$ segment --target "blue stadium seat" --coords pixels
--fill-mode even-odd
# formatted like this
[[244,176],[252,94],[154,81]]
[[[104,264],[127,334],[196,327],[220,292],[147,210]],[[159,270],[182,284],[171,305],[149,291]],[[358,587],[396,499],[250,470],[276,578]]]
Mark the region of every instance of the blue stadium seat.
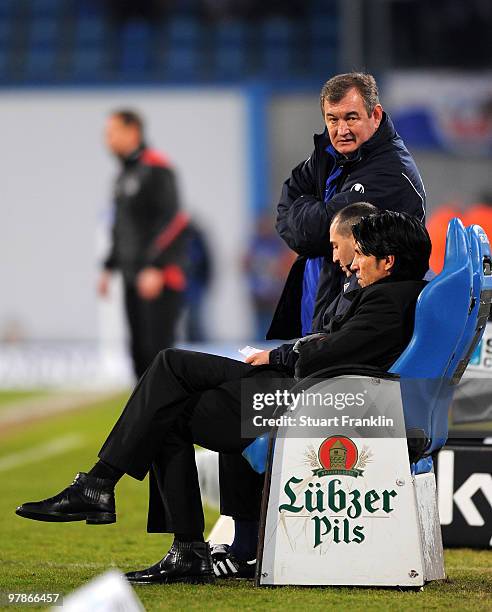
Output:
[[12,35],[12,25],[9,19],[4,19],[0,17],[0,47],[5,48],[9,46]]
[[99,80],[106,76],[106,53],[104,47],[99,46],[89,48],[79,49],[74,53],[72,64],[72,74],[74,78],[85,80]]
[[308,55],[308,61],[311,74],[324,81],[339,72],[338,65],[339,59],[338,48],[331,46],[312,46]]
[[265,472],[267,461],[270,437],[269,434],[264,434],[257,438],[243,450],[242,455],[250,464],[254,471],[261,474]]
[[173,47],[168,50],[167,57],[166,75],[171,78],[181,80],[191,79],[199,76],[200,72],[200,55],[198,49],[192,48],[187,48]]
[[263,42],[266,46],[277,46],[282,45],[289,46],[293,43],[295,43],[295,26],[293,22],[286,18],[276,17],[278,18],[271,18],[264,21],[261,27],[261,34]]
[[203,35],[201,23],[196,18],[174,17],[169,20],[164,30],[164,35],[168,38],[171,45],[180,44],[199,44]]
[[462,336],[457,346],[444,376],[444,385],[440,397],[440,402],[432,415],[431,427],[432,435],[431,443],[428,452],[433,452],[444,445],[447,439],[449,407],[455,387],[459,382],[484,332],[490,312],[490,303],[492,296],[492,285],[491,252],[488,237],[480,226],[474,225],[466,228],[472,265],[472,297],[467,322]]
[[8,59],[9,61],[8,51],[7,47],[0,46],[0,80],[5,80],[8,76]]
[[121,31],[121,37],[123,44],[141,44],[149,41],[152,34],[152,30],[150,25],[147,21],[141,20],[130,20],[123,25]]
[[401,390],[407,430],[423,432],[429,441],[426,451],[429,454],[443,445],[447,437],[447,416],[454,388],[448,375],[448,370],[469,321],[473,282],[473,271],[469,243],[464,227],[459,219],[452,219],[448,228],[445,261],[442,272],[427,285],[419,297],[416,310],[414,334],[407,348],[390,370],[401,377]]
[[336,46],[338,42],[339,30],[337,18],[332,18],[318,19],[320,18],[310,20],[309,25],[309,38],[313,46]]
[[74,9],[79,17],[89,17],[87,18],[100,17],[104,13],[105,9],[105,3],[100,0],[78,0],[72,3],[72,9]]
[[24,76],[30,80],[51,80],[56,78],[56,60],[57,56],[54,48],[44,48],[42,49],[31,49],[31,50],[26,59]]
[[239,48],[233,48],[226,52],[217,49],[213,65],[214,77],[219,79],[224,78],[236,78],[241,79],[245,77],[249,68],[247,50],[243,47]]
[[144,76],[150,67],[150,59],[151,61],[150,49],[148,45],[144,45],[140,46],[125,46],[121,51],[119,66],[119,69],[121,73],[129,75],[135,75]]
[[325,80],[332,74],[337,73],[338,57],[338,22],[335,15],[321,18],[314,16],[309,22],[309,36],[308,63],[313,73],[322,75]]
[[250,33],[248,24],[243,21],[238,20],[232,21],[222,22],[217,25],[214,31],[213,36],[215,44],[218,48],[228,49],[242,47],[246,44]]
[[[459,380],[476,345],[482,336],[489,313],[492,296],[492,262],[488,238],[480,227],[474,226],[466,232],[460,220],[452,219],[448,228],[445,262],[442,272],[425,287],[417,302],[414,333],[407,348],[389,371],[399,375],[407,432],[422,432],[428,441],[425,453],[429,455],[443,446],[447,438],[447,425],[449,408],[455,383]],[[262,436],[247,447],[243,454],[255,469],[261,472],[265,465],[268,442],[268,436]],[[420,473],[431,470],[431,461],[417,463],[416,472]]]
[[60,22],[54,19],[42,18],[44,19],[33,19],[30,27],[24,71],[24,77],[30,80],[51,80],[56,78],[57,58],[57,53],[59,44]]
[[107,33],[107,26],[105,21],[102,16],[97,17],[83,17],[78,19],[75,26],[75,42],[76,46],[81,45],[92,45],[104,43]]
[[296,47],[296,41],[295,36],[296,30],[295,26],[291,20],[284,18],[273,18],[265,21],[262,26],[261,31],[261,41],[263,68],[266,73],[273,77],[290,77],[294,67],[294,63]]
[[199,8],[199,3],[195,0],[180,0],[174,3],[172,9],[173,15],[181,17],[192,17],[196,15]]
[[[431,419],[430,427],[433,434],[428,452],[431,453],[444,445],[447,438],[448,414],[454,388],[461,378],[465,369],[478,345],[485,329],[490,310],[490,304],[492,297],[492,283],[491,252],[488,237],[480,226],[474,225],[466,228],[472,266],[472,300],[468,318],[464,331],[446,371],[440,395]],[[415,474],[429,472],[432,468],[432,460],[428,457],[420,460],[415,467]]]
[[0,5],[0,18],[5,19],[9,19],[14,16],[19,8],[20,4],[19,4],[18,0],[1,0]]
[[[444,376],[463,333],[470,305],[472,286],[472,265],[468,240],[464,227],[460,220],[456,218],[450,221],[447,235],[445,260],[442,272],[427,285],[419,297],[416,310],[414,334],[407,348],[390,370],[408,378],[440,378]],[[438,350],[429,351],[429,338],[433,338],[433,346],[439,345]],[[415,358],[418,353],[422,354],[420,358]],[[446,316],[442,316],[445,308]]]
[[148,22],[141,20],[136,20],[125,23],[121,30],[121,42],[120,71],[127,74],[134,74],[145,73],[150,65],[151,52],[152,28]]
[[323,16],[334,15],[338,15],[338,0],[310,0],[308,4],[308,8],[309,12],[313,17],[317,17],[319,18]]
[[71,76],[76,79],[89,80],[102,80],[106,75],[106,60],[107,56],[106,49],[106,44],[108,36],[108,28],[106,20],[102,14],[98,14],[91,16],[83,14],[76,21],[75,25],[74,44],[72,62],[72,71]]
[[166,76],[173,79],[190,79],[199,77],[202,64],[202,55],[203,30],[198,20],[191,18],[177,17],[170,20],[163,31],[163,38],[166,43],[166,51],[163,57],[164,63],[163,71]]
[[489,240],[483,229],[478,225],[473,225],[466,228],[472,264],[472,307],[468,319],[467,325],[446,373],[446,377],[452,379],[455,383],[459,382],[472,354],[474,353],[487,322],[488,314],[487,304],[492,290],[491,252]]
[[249,29],[246,23],[239,21],[232,22],[225,22],[218,24],[213,34],[213,53],[212,64],[215,78],[243,78],[248,68],[248,49]]
[[62,12],[65,7],[65,0],[29,0],[27,6],[29,9],[31,16],[35,18],[44,17],[50,17],[55,18],[60,16]]
[[29,30],[29,44],[31,47],[42,48],[47,48],[55,46],[58,42],[60,30],[60,21],[55,19],[42,19],[36,20],[37,19],[31,21],[31,26]]

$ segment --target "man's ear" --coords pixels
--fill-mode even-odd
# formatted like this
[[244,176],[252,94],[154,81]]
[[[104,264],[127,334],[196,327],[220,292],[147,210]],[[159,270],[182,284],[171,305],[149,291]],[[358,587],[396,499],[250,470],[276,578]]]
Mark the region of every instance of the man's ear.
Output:
[[389,272],[391,272],[394,266],[395,262],[395,256],[393,255],[386,255],[385,258],[384,269]]
[[381,122],[383,115],[383,109],[381,105],[377,104],[374,108],[373,112],[373,116],[375,120],[376,125],[376,129],[378,128]]

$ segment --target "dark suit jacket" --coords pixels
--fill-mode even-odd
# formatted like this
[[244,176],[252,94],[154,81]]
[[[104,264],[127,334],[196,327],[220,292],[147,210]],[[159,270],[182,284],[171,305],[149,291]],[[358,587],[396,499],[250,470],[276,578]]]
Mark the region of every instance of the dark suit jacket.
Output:
[[365,288],[346,294],[346,298],[351,300],[350,306],[342,317],[335,317],[331,319],[324,335],[317,335],[300,347],[300,354],[295,367],[296,377],[303,378],[324,368],[346,364],[370,365],[387,371],[407,346],[413,334],[416,300],[425,285],[425,281],[396,281],[390,276]]
[[[340,293],[325,309],[320,318],[320,323],[319,327],[313,329],[313,333],[323,332],[328,329],[328,325],[332,317],[342,317],[348,309],[351,303],[351,298],[346,298],[347,294],[356,290],[361,290],[355,274],[352,274],[349,279],[345,278],[345,283]],[[283,369],[293,375],[295,364],[299,355],[292,351],[294,343],[287,343],[275,348],[270,351],[269,363]]]

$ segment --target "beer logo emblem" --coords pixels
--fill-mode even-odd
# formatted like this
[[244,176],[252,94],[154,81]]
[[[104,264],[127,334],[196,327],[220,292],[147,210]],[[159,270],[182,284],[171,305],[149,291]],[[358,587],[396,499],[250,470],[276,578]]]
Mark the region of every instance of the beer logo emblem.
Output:
[[310,462],[313,474],[319,477],[331,475],[345,475],[354,477],[363,476],[363,469],[370,460],[372,455],[365,446],[360,455],[355,443],[349,438],[345,436],[331,436],[322,442],[317,453],[312,448],[308,455]]

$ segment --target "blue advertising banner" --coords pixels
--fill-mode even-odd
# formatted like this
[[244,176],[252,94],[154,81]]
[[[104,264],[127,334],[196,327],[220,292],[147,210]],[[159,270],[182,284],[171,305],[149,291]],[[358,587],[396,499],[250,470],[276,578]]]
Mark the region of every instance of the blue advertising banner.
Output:
[[492,72],[471,74],[467,73],[403,72],[405,73],[392,73],[385,79],[385,106],[391,114],[397,130],[409,147],[437,150],[460,155],[490,156],[492,152]]

